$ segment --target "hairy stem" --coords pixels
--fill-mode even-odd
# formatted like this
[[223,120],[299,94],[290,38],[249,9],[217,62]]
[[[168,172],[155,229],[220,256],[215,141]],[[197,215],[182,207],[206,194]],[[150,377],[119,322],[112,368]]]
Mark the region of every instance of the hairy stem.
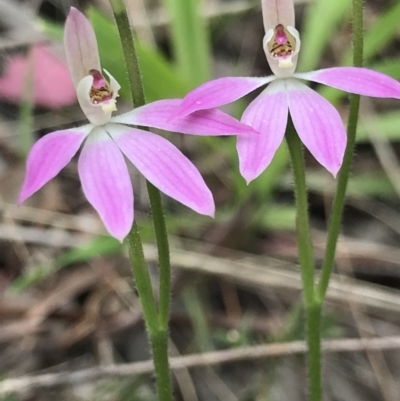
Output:
[[308,364],[309,398],[310,401],[322,401],[321,356],[321,310],[322,306],[315,297],[314,283],[315,265],[309,220],[305,168],[301,142],[291,122],[290,121],[286,134],[286,138],[291,158],[295,184],[296,212],[296,226],[299,257],[303,287],[303,294],[306,317],[307,359]]
[[[171,378],[168,357],[168,327],[170,304],[170,283],[171,275],[169,246],[167,233],[160,192],[151,183],[147,182],[148,190],[157,242],[160,273],[160,295],[158,311],[153,295],[150,278],[144,261],[137,257],[139,253],[136,249],[142,249],[141,239],[136,224],[128,236],[128,241],[133,270],[141,302],[152,349],[157,384],[160,401],[172,401]],[[123,0],[110,0],[120,37],[126,63],[132,95],[133,104],[137,107],[145,104],[145,98],[142,80],[133,37],[125,5]]]
[[[347,129],[347,145],[341,169],[339,174],[336,192],[332,207],[329,226],[326,250],[319,283],[317,289],[317,294],[321,302],[325,299],[326,292],[328,287],[331,274],[334,264],[334,260],[344,206],[347,187],[355,146],[360,100],[360,95],[350,95],[350,108]],[[362,6],[363,0],[352,0],[353,27],[353,65],[358,67],[362,66],[363,58],[363,10]]]

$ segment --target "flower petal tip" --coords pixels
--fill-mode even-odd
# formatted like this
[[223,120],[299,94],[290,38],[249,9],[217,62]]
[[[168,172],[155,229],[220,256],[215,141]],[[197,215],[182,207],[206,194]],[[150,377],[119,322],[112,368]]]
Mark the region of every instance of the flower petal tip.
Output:
[[80,16],[83,14],[75,7],[71,6],[70,9],[68,17],[70,16],[72,17],[76,16]]
[[337,167],[339,168],[329,170],[329,171],[332,175],[334,179],[336,179],[341,166]]
[[245,181],[247,186],[260,175],[263,170],[261,172],[251,171],[246,171],[242,168],[241,167],[243,166],[239,166],[240,173],[243,178]]
[[208,216],[214,219],[215,217],[215,213],[216,211],[214,202],[212,202],[212,204],[205,206],[200,207],[202,208],[197,208],[197,210],[193,209],[194,210],[198,213],[203,215]]
[[33,190],[26,185],[26,183],[25,183],[22,188],[18,197],[17,204],[19,206],[20,206],[32,195],[37,191]]
[[210,217],[214,219],[215,217],[215,206],[214,202],[210,205],[199,207],[195,209],[193,207],[193,210],[202,215]]
[[124,234],[118,233],[119,234],[115,233],[111,233],[111,231],[109,234],[116,239],[121,243],[123,243],[125,238],[126,238],[129,232],[129,231],[126,233],[122,233]]
[[114,237],[116,239],[120,242],[123,243],[124,240],[128,235],[131,229],[133,222],[133,217],[131,221],[131,219],[124,219],[124,217],[120,216],[121,217],[117,220],[113,221],[106,221],[102,218],[101,218],[106,229],[110,236]]
[[17,205],[20,206],[21,206],[23,202],[27,199],[28,195],[27,197],[24,193],[21,192],[18,198]]
[[331,165],[323,164],[323,165],[326,169],[333,177],[335,179],[336,179],[342,165],[342,162],[337,163],[339,164]]

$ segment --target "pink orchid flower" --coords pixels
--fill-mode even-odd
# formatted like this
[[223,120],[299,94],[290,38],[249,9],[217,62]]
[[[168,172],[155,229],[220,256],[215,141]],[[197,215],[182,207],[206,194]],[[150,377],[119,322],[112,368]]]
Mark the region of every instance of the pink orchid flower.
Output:
[[300,37],[295,25],[293,0],[262,0],[265,34],[263,45],[267,59],[274,75],[260,78],[246,77],[228,77],[209,81],[187,94],[174,118],[184,117],[196,111],[220,106],[234,101],[264,85],[271,83],[246,109],[241,120],[255,129],[261,135],[237,137],[237,146],[241,173],[248,183],[261,174],[271,161],[285,134],[289,112],[299,137],[318,162],[335,176],[341,167],[347,140],[346,132],[339,113],[326,99],[300,81],[307,80],[328,85],[347,92],[373,97],[392,98],[400,98],[400,83],[385,75],[365,68],[345,67],[328,68],[306,73],[295,73],[300,47]]
[[[24,88],[27,74],[33,74],[33,102],[35,106],[39,106],[56,109],[72,104],[76,103],[76,93],[74,88],[65,62],[56,57],[54,51],[50,46],[42,44],[35,44],[30,51],[31,52],[27,57],[19,54],[13,55],[8,58],[3,72],[0,78],[0,97],[12,102],[18,103],[22,101],[26,88]],[[54,86],[57,86],[57,91],[54,90]]]
[[228,135],[257,133],[250,127],[217,110],[209,110],[201,111],[174,122],[170,121],[172,113],[179,107],[181,100],[177,99],[157,101],[121,115],[112,117],[112,112],[116,110],[116,100],[121,85],[106,71],[109,81],[102,75],[96,39],[94,32],[88,20],[77,9],[72,8],[66,22],[64,42],[68,66],[76,91],[80,106],[90,123],[80,127],[57,131],[44,136],[33,146],[27,161],[27,173],[19,198],[20,204],[59,173],[70,161],[85,141],[78,163],[78,169],[83,191],[89,201],[97,211],[110,234],[120,240],[126,236],[132,225],[134,216],[133,205],[133,191],[127,167],[124,158],[124,154],[150,182],[166,194],[201,214],[213,216],[215,208],[212,195],[196,167],[173,145],[161,136],[125,124],[150,127],[189,134],[202,135]]

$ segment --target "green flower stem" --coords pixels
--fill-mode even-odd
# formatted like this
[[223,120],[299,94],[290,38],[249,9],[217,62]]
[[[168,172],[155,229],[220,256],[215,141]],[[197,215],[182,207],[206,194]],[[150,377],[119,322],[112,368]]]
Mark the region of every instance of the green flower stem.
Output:
[[151,183],[147,182],[147,186],[150,200],[156,236],[160,266],[159,281],[160,285],[159,300],[159,325],[160,329],[168,333],[168,327],[170,306],[171,290],[171,275],[170,260],[169,245],[166,226],[163,211],[160,192]]
[[309,396],[309,401],[322,401],[322,369],[321,346],[321,326],[322,304],[315,300],[314,303],[310,305],[306,305],[306,334],[307,346],[308,374]]
[[296,211],[296,227],[299,257],[303,287],[303,293],[306,315],[306,333],[308,349],[307,351],[308,363],[309,389],[309,401],[322,401],[321,356],[321,317],[322,305],[315,296],[315,289],[314,285],[315,281],[315,264],[308,212],[308,204],[305,171],[305,167],[301,142],[290,120],[286,134],[286,138],[292,162],[295,185]]
[[128,77],[131,89],[132,98],[134,107],[139,107],[145,105],[145,98],[143,86],[143,81],[141,75],[139,63],[135,47],[133,35],[130,25],[128,16],[125,5],[124,0],[109,0],[113,11],[119,33],[126,64],[127,68]]
[[308,213],[308,206],[307,191],[305,175],[305,167],[301,142],[290,120],[286,134],[286,138],[291,158],[295,183],[296,217],[297,241],[303,286],[304,296],[306,305],[312,305],[314,302],[314,279],[315,265],[313,247],[311,237]]
[[[142,305],[144,317],[149,335],[152,349],[157,384],[160,401],[172,401],[171,377],[168,358],[168,327],[170,304],[170,285],[171,275],[169,245],[160,192],[149,181],[147,184],[158,248],[158,255],[160,271],[160,295],[158,311],[152,290],[150,279],[143,255],[143,249],[136,223],[128,236],[128,241],[133,271]],[[124,1],[120,0],[110,0],[120,37],[128,73],[132,94],[133,105],[137,107],[145,105],[145,98],[139,64],[137,57],[132,33]]]
[[156,304],[152,288],[151,279],[147,267],[144,255],[139,229],[135,221],[131,230],[127,237],[127,241],[129,249],[129,256],[132,263],[132,270],[141,302],[147,328],[150,333],[156,333],[158,329],[158,316]]
[[[342,166],[339,174],[336,193],[333,203],[331,214],[325,255],[319,283],[317,289],[317,295],[322,303],[325,297],[334,263],[336,247],[340,230],[341,221],[345,200],[346,191],[349,178],[355,145],[360,101],[360,96],[356,95],[351,95],[350,100],[350,108],[347,129],[347,145]],[[363,0],[352,0],[353,30],[353,65],[357,67],[363,66]]]

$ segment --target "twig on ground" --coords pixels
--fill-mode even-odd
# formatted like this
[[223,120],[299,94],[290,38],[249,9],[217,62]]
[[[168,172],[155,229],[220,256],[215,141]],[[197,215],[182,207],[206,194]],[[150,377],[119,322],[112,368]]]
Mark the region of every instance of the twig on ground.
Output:
[[[129,377],[152,373],[154,368],[151,360],[129,364],[96,367],[69,372],[54,373],[3,380],[0,384],[0,395],[15,393],[21,393],[40,388],[49,388],[61,385],[76,385],[80,383],[114,377]],[[172,357],[170,361],[171,369],[176,370],[217,365],[242,361],[253,361],[267,359],[273,357],[303,354],[306,350],[306,344],[302,341],[261,345],[198,354],[194,354],[178,357]],[[400,349],[400,336],[367,339],[344,339],[324,341],[322,346],[325,353],[356,352],[371,350],[391,350]]]

